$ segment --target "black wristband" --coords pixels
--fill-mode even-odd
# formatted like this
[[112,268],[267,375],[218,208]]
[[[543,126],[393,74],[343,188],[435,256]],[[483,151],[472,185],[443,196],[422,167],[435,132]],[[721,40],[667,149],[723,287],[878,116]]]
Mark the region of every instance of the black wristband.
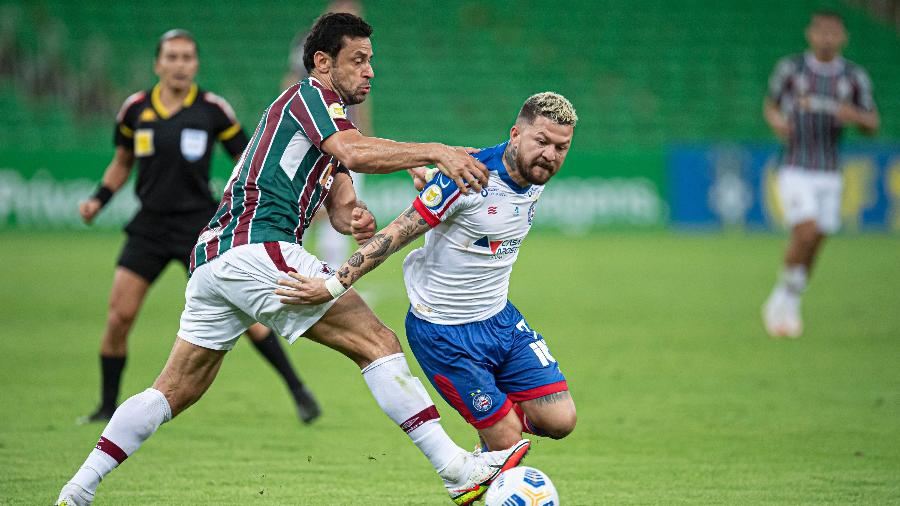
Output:
[[104,185],[101,185],[92,197],[99,200],[101,204],[101,207],[106,205],[112,197],[114,192],[111,189]]

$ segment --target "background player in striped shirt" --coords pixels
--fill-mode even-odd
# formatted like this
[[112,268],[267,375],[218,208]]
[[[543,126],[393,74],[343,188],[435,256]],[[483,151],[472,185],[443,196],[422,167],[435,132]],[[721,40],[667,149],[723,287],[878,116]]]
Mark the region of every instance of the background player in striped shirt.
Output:
[[[194,81],[199,65],[197,45],[189,31],[175,29],[163,34],[158,44],[154,68],[160,82],[149,90],[139,92],[128,97],[118,113],[114,140],[116,147],[114,158],[104,173],[101,186],[93,197],[80,204],[79,210],[85,222],[90,223],[110,199],[127,181],[136,162],[138,167],[136,190],[142,207],[125,229],[128,237],[118,260],[111,292],[108,316],[101,342],[100,356],[102,380],[101,401],[95,412],[79,419],[79,423],[108,421],[115,410],[121,377],[126,361],[128,335],[150,286],[173,259],[187,267],[196,236],[216,210],[216,203],[210,192],[210,168],[213,148],[218,140],[236,161],[249,142],[231,107],[224,98],[199,88]],[[246,331],[255,347],[281,375],[293,397],[300,418],[307,424],[320,415],[320,407],[297,375],[274,333],[262,325],[253,325]]]
[[282,289],[276,291],[287,304],[319,304],[340,296],[355,281],[424,233],[426,245],[410,253],[404,261],[404,278],[411,305],[406,321],[407,339],[422,368],[437,390],[479,433],[487,448],[505,448],[521,438],[522,431],[557,438],[568,436],[576,425],[576,410],[566,382],[542,335],[535,331],[508,299],[509,278],[521,245],[531,226],[543,185],[560,170],[570,147],[577,116],[570,102],[556,93],[544,92],[527,99],[517,117],[508,141],[472,155],[485,163],[491,172],[489,186],[478,193],[465,195],[440,173],[427,183],[411,207],[361,248],[327,280],[290,273],[294,280],[281,280]]
[[880,121],[873,97],[871,80],[863,68],[843,58],[840,53],[847,41],[847,35],[841,15],[831,12],[813,13],[805,34],[810,47],[806,53],[786,57],[778,62],[770,79],[769,90],[764,102],[764,117],[776,136],[785,144],[778,177],[778,190],[787,225],[791,227],[791,239],[784,257],[784,266],[778,281],[762,309],[765,328],[773,336],[798,337],[802,332],[800,297],[807,284],[813,263],[826,235],[836,232],[839,228],[842,187],[842,176],[838,168],[838,146],[844,126],[855,126],[866,135],[876,135]]
[[487,180],[487,169],[463,149],[437,144],[403,143],[361,135],[347,118],[344,106],[364,102],[371,88],[372,29],[365,21],[348,13],[323,15],[312,28],[304,50],[304,63],[311,76],[283,91],[263,114],[251,141],[236,165],[217,211],[198,239],[191,258],[191,271],[178,336],[166,365],[152,387],[126,400],[116,411],[89,457],[61,492],[57,504],[90,504],[100,480],[139,448],[158,427],[196,402],[214,381],[226,352],[254,321],[265,323],[293,342],[302,335],[341,352],[360,366],[364,379],[382,410],[405,431],[439,474],[450,497],[456,504],[471,504],[500,472],[519,463],[531,444],[522,439],[505,451],[471,453],[455,445],[440,425],[439,416],[425,388],[411,374],[395,334],[378,320],[358,294],[350,290],[341,299],[319,306],[284,306],[275,293],[278,280],[295,271],[311,277],[330,276],[330,268],[301,247],[303,233],[319,207],[324,205],[335,228],[362,241],[374,234],[374,218],[358,201],[345,168],[360,172],[387,173],[435,163],[460,187],[480,191]]

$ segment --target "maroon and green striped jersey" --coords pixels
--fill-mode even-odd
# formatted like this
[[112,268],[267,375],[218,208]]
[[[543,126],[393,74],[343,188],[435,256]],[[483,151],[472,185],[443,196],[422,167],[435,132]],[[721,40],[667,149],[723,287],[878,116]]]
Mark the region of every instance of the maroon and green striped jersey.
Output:
[[867,112],[875,109],[870,78],[862,67],[840,57],[828,62],[819,62],[811,52],[784,58],[778,62],[770,78],[768,95],[779,107],[792,124],[793,128],[782,156],[782,165],[814,170],[837,171],[837,151],[843,128],[834,115],[842,104],[849,103]]
[[301,243],[304,232],[327,195],[339,164],[338,160],[320,150],[322,142],[336,132],[356,128],[347,118],[344,105],[339,96],[310,76],[288,88],[265,110],[253,136],[234,169],[216,213],[201,233],[191,255],[191,271],[233,247],[245,244],[278,241]]

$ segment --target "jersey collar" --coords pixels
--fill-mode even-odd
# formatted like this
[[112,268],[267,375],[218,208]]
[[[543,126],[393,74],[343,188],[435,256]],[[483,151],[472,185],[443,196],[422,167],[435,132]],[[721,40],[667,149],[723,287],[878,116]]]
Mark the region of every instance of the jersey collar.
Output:
[[843,57],[839,55],[830,61],[828,62],[823,62],[817,59],[812,51],[807,51],[804,55],[804,59],[807,66],[817,73],[827,76],[833,76],[838,74],[844,69],[844,61]]
[[[160,98],[161,88],[158,82],[153,88],[151,92],[151,102],[158,115],[163,119],[167,119],[173,115],[162,103]],[[184,108],[190,107],[196,99],[198,92],[198,88],[196,84],[192,84],[190,89],[182,104]]]
[[497,170],[499,176],[511,189],[517,193],[522,194],[526,193],[530,189],[531,185],[524,186],[519,186],[511,177],[508,172],[502,159],[508,145],[508,141],[497,146],[497,152],[495,155],[497,158],[497,162],[494,167],[489,167]]

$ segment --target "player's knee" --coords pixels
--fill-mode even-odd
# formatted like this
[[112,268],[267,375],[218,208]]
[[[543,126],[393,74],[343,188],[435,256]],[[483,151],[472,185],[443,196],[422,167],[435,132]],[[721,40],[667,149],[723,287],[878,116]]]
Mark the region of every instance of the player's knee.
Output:
[[123,306],[114,302],[110,305],[108,317],[108,325],[112,331],[126,331],[131,328],[135,320],[137,311]]
[[403,352],[396,334],[390,329],[383,325],[378,325],[372,329],[368,334],[364,345],[360,351],[361,359],[367,362],[371,362],[380,358]]
[[552,439],[561,439],[569,435],[574,431],[577,421],[577,416],[574,410],[570,410],[555,416],[550,427],[542,427]]
[[538,429],[552,439],[561,439],[569,435],[574,431],[577,421],[577,415],[573,405],[565,407],[561,407],[535,421],[534,422]]

